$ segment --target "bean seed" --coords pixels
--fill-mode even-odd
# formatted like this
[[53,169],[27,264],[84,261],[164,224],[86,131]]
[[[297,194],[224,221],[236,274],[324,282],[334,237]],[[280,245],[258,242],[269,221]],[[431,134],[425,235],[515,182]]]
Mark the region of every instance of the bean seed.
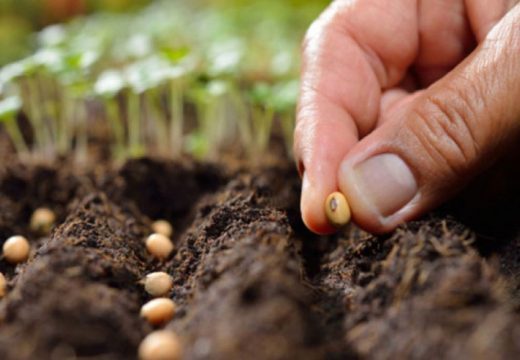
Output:
[[139,358],[142,360],[177,360],[181,358],[182,349],[180,340],[173,332],[165,330],[160,330],[151,333],[144,338],[139,347]]
[[147,237],[146,243],[146,247],[150,254],[155,257],[161,260],[166,259],[170,255],[174,248],[172,241],[167,237],[161,234],[155,233]]
[[173,233],[173,228],[171,224],[168,221],[164,220],[156,220],[152,225],[152,230],[156,233],[162,234],[163,235],[169,238],[171,238],[171,237]]
[[147,275],[145,279],[144,285],[146,292],[155,297],[163,296],[167,294],[171,289],[173,285],[173,281],[172,277],[168,274],[164,272],[155,272]]
[[141,309],[140,315],[147,320],[150,324],[155,325],[160,325],[165,323],[169,321],[174,316],[176,308],[175,303],[171,299],[165,298],[158,298],[150,301],[143,305]]
[[332,192],[327,198],[325,204],[325,212],[328,220],[331,225],[337,228],[339,228],[345,225],[350,221],[351,217],[351,213],[350,208],[347,201],[345,197],[342,193],[338,192]]
[[53,211],[47,208],[37,208],[33,213],[30,220],[30,229],[34,232],[40,235],[48,235],[50,232],[56,220],[56,217]]
[[20,263],[26,261],[29,255],[30,249],[30,245],[28,241],[25,237],[21,236],[13,236],[7,239],[3,245],[3,252],[4,256],[8,262],[15,264]]

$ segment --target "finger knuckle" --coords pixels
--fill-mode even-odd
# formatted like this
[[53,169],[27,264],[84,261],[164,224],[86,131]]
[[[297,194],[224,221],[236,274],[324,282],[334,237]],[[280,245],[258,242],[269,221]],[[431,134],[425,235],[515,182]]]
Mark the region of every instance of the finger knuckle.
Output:
[[476,116],[466,96],[457,91],[445,91],[443,96],[427,96],[421,104],[414,109],[416,121],[411,122],[411,130],[429,156],[439,167],[457,175],[461,175],[479,157],[480,151],[479,143],[475,135]]

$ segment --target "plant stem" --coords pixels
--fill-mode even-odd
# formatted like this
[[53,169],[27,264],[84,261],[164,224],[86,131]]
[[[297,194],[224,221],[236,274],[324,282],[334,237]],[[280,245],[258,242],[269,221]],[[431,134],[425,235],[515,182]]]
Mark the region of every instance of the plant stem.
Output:
[[282,131],[284,137],[284,141],[287,153],[290,156],[292,156],[293,146],[293,133],[295,125],[295,115],[292,113],[282,115],[280,119],[281,123]]
[[182,86],[179,81],[172,80],[170,86],[170,117],[171,115],[170,124],[170,145],[173,156],[176,157],[182,153],[183,145],[184,118],[183,103],[183,95]]
[[65,155],[69,152],[70,148],[71,140],[71,136],[70,123],[74,122],[75,110],[75,101],[65,94],[64,94],[61,100],[63,105],[62,111],[60,111],[59,122],[57,125],[57,139],[58,153],[61,155]]
[[76,129],[77,136],[76,147],[75,156],[76,154],[76,160],[79,164],[83,164],[87,161],[88,155],[88,119],[87,102],[83,100],[76,100],[77,117],[76,119],[78,125]]
[[244,102],[237,91],[235,90],[230,92],[230,99],[237,111],[237,119],[236,119],[242,145],[247,149],[248,145],[252,143],[253,136],[250,122],[248,120],[248,112],[246,106]]
[[105,102],[105,107],[107,112],[106,116],[111,128],[114,140],[113,151],[114,155],[117,160],[121,160],[124,156],[124,129],[118,104],[116,99],[107,99]]
[[41,154],[48,155],[52,141],[45,125],[43,114],[39,108],[41,105],[38,100],[39,96],[39,91],[38,84],[35,78],[27,77],[27,82],[29,93],[29,102],[30,116],[29,116],[33,126],[33,131],[37,154]]
[[140,113],[139,98],[139,94],[134,93],[130,92],[128,96],[128,134],[129,156],[136,157],[142,155],[142,150],[140,132]]
[[21,131],[18,125],[16,118],[12,118],[11,120],[4,122],[5,129],[11,138],[14,145],[17,153],[22,156],[30,152],[28,147],[24,139]]

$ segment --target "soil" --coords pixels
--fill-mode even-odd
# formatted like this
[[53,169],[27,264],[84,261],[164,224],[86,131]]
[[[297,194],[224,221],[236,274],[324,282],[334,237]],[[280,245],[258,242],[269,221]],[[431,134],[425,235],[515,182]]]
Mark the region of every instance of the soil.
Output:
[[[463,195],[436,213],[403,226],[390,235],[376,237],[351,226],[331,237],[318,237],[308,232],[301,223],[298,207],[300,181],[292,163],[281,160],[254,166],[241,163],[201,163],[186,159],[177,162],[147,158],[132,160],[120,167],[101,164],[81,170],[64,161],[48,165],[24,164],[6,156],[0,167],[0,244],[13,234],[25,234],[33,246],[29,261],[16,267],[0,260],[0,269],[8,279],[8,294],[0,303],[0,359],[134,359],[141,339],[154,329],[139,318],[140,306],[149,299],[140,281],[150,271],[166,271],[174,277],[174,289],[169,296],[178,304],[178,312],[167,326],[182,338],[185,359],[348,359],[431,358],[511,359],[520,357],[520,241],[518,181],[508,173],[500,178],[507,183],[494,182],[494,191],[482,192],[482,184],[476,184],[478,206]],[[154,219],[165,218],[174,224],[176,250],[170,259],[161,263],[148,256],[143,243]],[[43,205],[57,212],[58,222],[49,237],[39,237],[29,231],[28,222],[33,210]]]

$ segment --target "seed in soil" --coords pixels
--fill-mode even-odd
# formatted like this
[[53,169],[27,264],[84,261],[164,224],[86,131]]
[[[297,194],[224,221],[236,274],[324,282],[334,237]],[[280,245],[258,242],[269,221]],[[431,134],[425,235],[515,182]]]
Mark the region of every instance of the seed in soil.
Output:
[[142,360],[176,360],[181,358],[182,349],[180,340],[175,333],[165,330],[159,330],[151,333],[144,338],[139,347],[139,358]]
[[30,222],[30,228],[33,232],[43,236],[43,235],[47,235],[50,233],[51,229],[55,222],[56,218],[55,213],[51,210],[47,208],[39,208],[34,211],[31,217]]
[[3,273],[0,273],[0,298],[3,298],[6,294],[6,292],[7,282]]
[[16,235],[18,236],[13,236],[6,240],[3,246],[3,252],[4,256],[9,263],[15,264],[20,263],[26,261],[29,255],[30,245],[28,241],[25,237]]
[[147,238],[146,243],[146,247],[150,254],[155,257],[161,260],[168,258],[174,248],[172,241],[167,237],[163,235],[158,233],[154,233]]
[[150,301],[143,305],[141,309],[140,315],[147,320],[150,324],[155,325],[159,325],[164,324],[173,318],[175,313],[176,307],[175,303],[170,299],[166,298],[158,298]]
[[332,192],[327,198],[325,204],[325,210],[327,218],[330,224],[335,227],[339,228],[345,225],[350,221],[351,217],[351,213],[350,208],[347,201],[345,197],[342,193],[338,192]]
[[171,237],[173,233],[173,228],[169,221],[163,220],[155,220],[157,221],[153,222],[151,227],[154,232],[160,234],[161,234],[169,238],[171,238]]
[[154,297],[158,297],[166,295],[171,289],[173,285],[173,281],[172,277],[168,274],[164,272],[155,272],[147,275],[144,282],[144,286],[147,293]]

